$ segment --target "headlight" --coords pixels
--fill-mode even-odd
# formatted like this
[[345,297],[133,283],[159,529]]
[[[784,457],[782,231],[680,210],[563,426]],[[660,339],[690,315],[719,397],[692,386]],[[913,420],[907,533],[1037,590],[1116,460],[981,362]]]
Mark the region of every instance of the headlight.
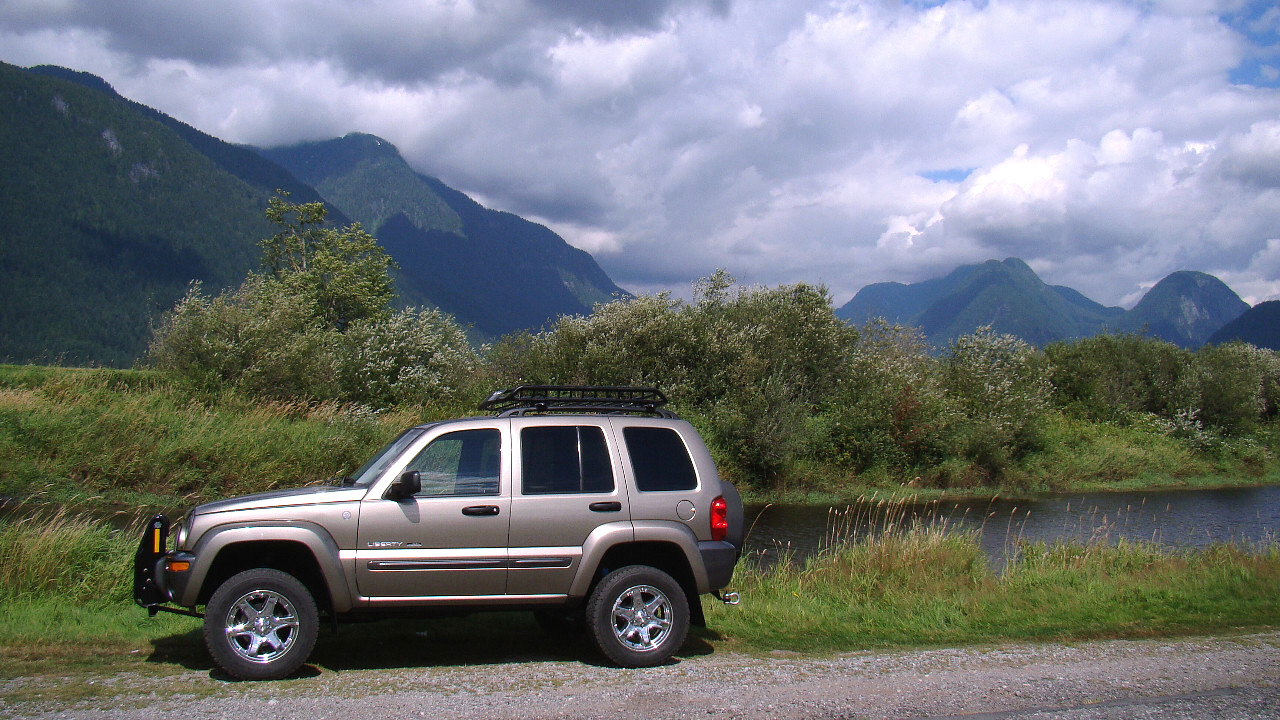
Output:
[[173,530],[173,534],[175,539],[174,549],[179,550],[186,549],[186,542],[188,538],[190,522],[188,518],[184,517],[176,522],[176,526]]

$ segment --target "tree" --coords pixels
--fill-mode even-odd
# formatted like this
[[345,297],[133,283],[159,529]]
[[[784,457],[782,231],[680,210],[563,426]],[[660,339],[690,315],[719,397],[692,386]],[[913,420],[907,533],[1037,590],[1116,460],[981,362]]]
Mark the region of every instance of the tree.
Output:
[[389,270],[398,267],[373,236],[364,231],[359,222],[341,229],[323,227],[327,212],[322,202],[297,204],[288,201],[289,192],[277,189],[277,196],[270,199],[265,217],[282,228],[275,235],[258,243],[263,250],[262,264],[271,275],[295,292],[311,300],[325,325],[343,333],[354,321],[384,318],[389,314],[388,306],[396,293]]

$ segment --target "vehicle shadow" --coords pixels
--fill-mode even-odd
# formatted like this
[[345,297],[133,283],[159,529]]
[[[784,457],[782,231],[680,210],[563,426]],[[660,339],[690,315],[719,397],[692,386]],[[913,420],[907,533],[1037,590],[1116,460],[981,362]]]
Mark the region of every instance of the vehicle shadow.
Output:
[[[308,662],[292,678],[315,677],[328,671],[422,668],[531,662],[575,662],[604,667],[611,666],[591,643],[584,630],[577,628],[557,634],[548,633],[527,613],[480,613],[470,616],[423,619],[392,618],[340,624],[336,633],[329,624],[324,624]],[[151,641],[154,649],[146,661],[178,665],[190,670],[207,671],[214,680],[233,680],[216,668],[208,655],[200,628]],[[713,653],[712,641],[721,637],[708,628],[691,628],[688,638],[672,662]]]

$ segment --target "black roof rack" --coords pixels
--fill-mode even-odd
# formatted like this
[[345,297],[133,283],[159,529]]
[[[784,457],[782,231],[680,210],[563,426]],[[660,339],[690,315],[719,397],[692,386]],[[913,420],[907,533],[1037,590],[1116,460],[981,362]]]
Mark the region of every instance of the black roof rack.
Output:
[[478,406],[482,410],[496,412],[500,416],[518,416],[531,413],[651,414],[666,418],[676,418],[672,411],[660,409],[668,400],[658,388],[611,386],[522,385],[511,389],[497,391]]

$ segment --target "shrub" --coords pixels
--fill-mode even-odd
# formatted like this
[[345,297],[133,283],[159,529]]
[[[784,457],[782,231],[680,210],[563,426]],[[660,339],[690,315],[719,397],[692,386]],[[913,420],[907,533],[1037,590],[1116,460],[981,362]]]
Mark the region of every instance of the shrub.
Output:
[[821,451],[824,458],[860,473],[881,465],[902,472],[941,460],[946,430],[954,420],[954,414],[946,403],[936,360],[928,354],[923,336],[919,330],[875,320],[863,326],[852,345],[846,372],[839,378],[840,384],[826,410],[828,435]]
[[343,400],[381,407],[405,404],[424,405],[459,399],[470,391],[479,369],[480,359],[469,344],[463,331],[450,317],[436,310],[407,309],[384,319],[356,322],[342,337],[336,364],[338,383]]
[[1042,420],[1048,408],[1052,388],[1048,381],[1044,358],[1024,342],[1010,335],[995,334],[989,327],[957,339],[952,345],[943,361],[942,374],[947,397],[963,418],[956,426],[955,446],[963,456],[985,469],[993,477],[998,477],[1010,459],[1017,457],[1038,446]]
[[251,274],[241,286],[210,299],[199,284],[194,282],[185,297],[160,321],[148,350],[147,363],[156,368],[171,371],[202,390],[215,391],[226,384],[263,397],[286,398],[323,398],[333,396],[333,354],[336,336],[321,324],[308,300],[291,292],[278,280]]

